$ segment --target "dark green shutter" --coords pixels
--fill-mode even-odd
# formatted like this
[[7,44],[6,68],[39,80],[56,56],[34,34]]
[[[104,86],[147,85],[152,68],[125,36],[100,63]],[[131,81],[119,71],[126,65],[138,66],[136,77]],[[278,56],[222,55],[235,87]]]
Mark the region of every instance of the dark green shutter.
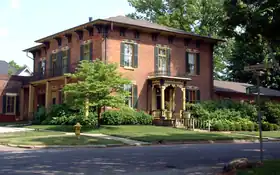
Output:
[[80,46],[80,60],[83,60],[84,52],[84,45],[82,43]]
[[43,68],[45,68],[44,77],[46,75],[47,67],[47,62],[45,58],[44,63],[45,67]]
[[120,47],[120,66],[123,67],[124,67],[124,47],[125,43],[121,42]]
[[90,56],[89,60],[92,61],[93,59],[93,42],[91,42],[90,45]]
[[154,48],[154,69],[155,73],[158,73],[158,48],[156,45]]
[[189,66],[189,53],[187,52],[185,52],[185,59],[186,57],[185,61],[186,65],[185,64],[186,68],[186,73],[190,73]]
[[20,97],[18,94],[16,97],[16,115],[18,116],[20,113]]
[[136,110],[138,107],[138,96],[137,85],[133,85],[133,95],[132,93],[133,97],[133,106]]
[[38,65],[37,71],[39,76],[41,77],[42,75],[41,70],[41,66],[42,62],[40,61],[39,60]]
[[138,45],[136,42],[134,45],[134,58],[133,67],[136,68],[138,67]]
[[186,102],[189,102],[190,101],[189,96],[189,91],[190,90],[186,89]]
[[200,55],[198,52],[196,55],[196,74],[199,75],[200,75]]
[[2,100],[3,100],[2,103],[3,103],[2,106],[2,113],[5,114],[6,112],[6,95],[3,95]]
[[63,51],[61,51],[57,53],[57,66],[56,71],[58,76],[62,75],[63,69],[62,64],[63,66],[62,61],[63,63],[62,55],[63,57]]
[[71,64],[70,59],[71,61],[70,57],[71,59],[71,49],[69,48],[67,52],[67,65],[63,65],[66,66],[67,70],[66,68],[68,74],[69,72],[70,74],[70,68]]
[[167,50],[167,72],[170,77],[171,74],[171,50],[169,47]]
[[196,93],[196,102],[199,103],[200,101],[200,90],[197,90]]

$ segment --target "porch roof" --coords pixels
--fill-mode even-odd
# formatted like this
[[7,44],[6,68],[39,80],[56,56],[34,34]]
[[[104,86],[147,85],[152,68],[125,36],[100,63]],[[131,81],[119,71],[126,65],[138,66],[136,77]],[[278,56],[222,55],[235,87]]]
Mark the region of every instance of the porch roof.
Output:
[[177,72],[173,72],[161,71],[157,71],[149,73],[147,78],[150,80],[156,80],[163,79],[176,80],[187,81],[191,81],[192,79],[185,74],[181,74]]

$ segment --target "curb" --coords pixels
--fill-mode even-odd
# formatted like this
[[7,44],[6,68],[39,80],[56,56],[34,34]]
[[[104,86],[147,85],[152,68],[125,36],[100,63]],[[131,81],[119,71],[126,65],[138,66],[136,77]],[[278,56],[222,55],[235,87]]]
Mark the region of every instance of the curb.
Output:
[[[141,143],[129,144],[117,144],[97,145],[78,145],[74,146],[70,145],[26,145],[6,144],[0,144],[1,145],[12,147],[22,148],[29,149],[49,149],[54,148],[58,149],[77,148],[101,148],[120,147],[139,146],[151,146],[166,145],[185,144],[212,144],[231,143],[237,143],[235,144],[242,143],[246,144],[251,143],[259,143],[259,140],[257,139],[253,140],[220,140],[214,141],[210,140],[206,141],[193,141],[173,142],[164,142],[160,143],[156,142],[140,144]],[[280,140],[275,140],[263,139],[263,142],[280,142]]]

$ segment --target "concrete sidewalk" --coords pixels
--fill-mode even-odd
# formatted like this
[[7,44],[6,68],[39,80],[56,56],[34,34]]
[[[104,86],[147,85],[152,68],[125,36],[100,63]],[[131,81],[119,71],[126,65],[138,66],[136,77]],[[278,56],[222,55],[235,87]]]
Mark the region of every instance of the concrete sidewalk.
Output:
[[8,127],[0,127],[0,134],[3,133],[19,132],[28,131],[34,130],[35,129],[26,128],[14,127],[10,127],[6,126]]

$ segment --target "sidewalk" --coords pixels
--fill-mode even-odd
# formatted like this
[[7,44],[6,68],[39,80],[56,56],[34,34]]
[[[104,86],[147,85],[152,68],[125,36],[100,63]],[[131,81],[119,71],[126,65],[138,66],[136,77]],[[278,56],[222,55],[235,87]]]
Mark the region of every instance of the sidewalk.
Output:
[[[252,137],[259,139],[259,136],[246,134],[239,133],[235,133],[235,134],[240,135]],[[261,137],[264,139],[268,139],[270,141],[280,141],[280,139],[276,138],[268,137]]]

